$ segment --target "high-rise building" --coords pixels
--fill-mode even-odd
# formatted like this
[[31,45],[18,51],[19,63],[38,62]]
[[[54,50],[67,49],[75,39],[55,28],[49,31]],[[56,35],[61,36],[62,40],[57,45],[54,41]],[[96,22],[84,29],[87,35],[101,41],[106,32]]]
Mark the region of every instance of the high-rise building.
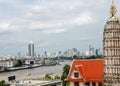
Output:
[[89,48],[90,56],[95,55],[95,51],[94,47],[93,47],[89,45]]
[[101,55],[100,50],[100,48],[98,48],[95,50],[95,54],[96,56]]
[[76,48],[71,49],[73,50],[73,55],[74,55],[78,56],[78,52]]
[[68,57],[73,57],[74,55],[78,56],[78,52],[76,48],[72,48],[68,49],[68,53],[67,51]]
[[91,52],[90,51],[86,51],[85,54],[85,56],[91,56]]
[[111,9],[110,10],[111,16],[107,22],[106,23],[104,28],[103,39],[103,49],[104,65],[104,86],[120,86],[120,19],[115,16],[116,10],[117,12],[115,5],[114,6],[114,1],[112,1]]
[[44,57],[47,58],[48,57],[47,52],[46,50],[44,53]]
[[98,56],[99,54],[99,49],[96,49],[95,51],[95,55]]
[[73,51],[70,47],[70,49],[68,49],[68,57],[73,57]]
[[34,45],[32,41],[30,41],[30,43],[28,45],[28,56],[34,57]]

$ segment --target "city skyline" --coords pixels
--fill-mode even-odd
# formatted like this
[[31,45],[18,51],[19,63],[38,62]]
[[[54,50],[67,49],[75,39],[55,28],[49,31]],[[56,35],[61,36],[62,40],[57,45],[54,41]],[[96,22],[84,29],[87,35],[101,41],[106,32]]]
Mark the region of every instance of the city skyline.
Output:
[[[75,0],[77,1],[71,0],[65,0],[67,1],[61,0],[35,0],[37,1],[29,0],[16,0],[18,1],[13,0],[9,1],[10,0],[0,0],[0,12],[1,10],[0,19],[0,47],[1,47],[0,51],[0,55],[16,55],[18,51],[19,52],[23,53],[21,54],[26,54],[27,52],[27,45],[31,40],[33,41],[35,45],[35,49],[36,53],[39,53],[45,51],[52,51],[52,52],[61,50],[62,51],[63,51],[69,48],[76,48],[80,51],[84,52],[88,49],[89,45],[93,45],[96,49],[100,47],[102,51],[103,28],[106,20],[108,20],[110,15],[107,10],[110,9],[111,1],[109,0],[103,0],[99,1],[95,0],[88,3],[88,0]],[[120,9],[119,5],[120,1],[115,0],[115,2],[117,9],[119,9]],[[118,11],[116,15],[116,16],[120,15],[120,14],[119,10],[116,11]]]

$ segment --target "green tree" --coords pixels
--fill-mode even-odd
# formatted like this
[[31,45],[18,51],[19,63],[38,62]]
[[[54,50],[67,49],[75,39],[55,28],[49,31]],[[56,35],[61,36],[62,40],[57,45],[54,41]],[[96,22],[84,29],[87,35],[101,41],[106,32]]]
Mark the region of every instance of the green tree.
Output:
[[16,65],[13,67],[19,67],[23,66],[23,64],[22,60],[18,60]]
[[0,82],[0,86],[10,86],[10,84],[6,84],[4,80],[1,80]]
[[23,64],[22,60],[18,60],[18,64],[19,66],[23,66]]
[[78,59],[77,55],[75,55],[74,54],[73,59]]
[[98,59],[103,59],[103,56],[101,55],[99,55],[95,58]]
[[63,74],[64,74],[68,75],[70,67],[70,65],[66,64],[63,68]]
[[45,79],[50,80],[53,78],[48,74],[45,74]]
[[63,86],[69,86],[69,83],[64,81],[67,77],[68,73],[69,73],[70,65],[66,64],[63,68],[63,72],[61,77],[62,83]]
[[63,81],[65,81],[63,80],[67,78],[67,75],[66,74],[62,74],[61,79]]
[[53,78],[56,79],[60,79],[60,76],[57,75]]
[[0,82],[0,86],[5,84],[5,81],[3,80],[1,81]]

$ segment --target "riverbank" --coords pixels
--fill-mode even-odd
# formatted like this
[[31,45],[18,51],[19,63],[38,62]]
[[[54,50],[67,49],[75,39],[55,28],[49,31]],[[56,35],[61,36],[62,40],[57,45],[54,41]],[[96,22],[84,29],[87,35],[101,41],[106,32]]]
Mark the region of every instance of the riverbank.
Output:
[[0,73],[13,71],[19,70],[30,69],[30,68],[33,69],[31,68],[41,67],[43,65],[34,65],[36,66],[32,66],[20,67],[9,68],[5,70],[0,70]]
[[0,69],[0,73],[13,71],[19,70],[30,69],[39,67],[46,66],[54,66],[59,64],[56,64],[46,65],[38,64],[40,65],[35,65],[22,67],[17,67],[9,68],[1,70]]
[[3,80],[8,81],[8,77],[11,76],[15,76],[16,78],[16,80],[20,80],[27,79],[27,77],[26,76],[25,77],[26,73],[30,73],[31,74],[28,78],[33,79],[37,79],[35,78],[42,79],[46,73],[47,74],[61,75],[62,73],[63,66],[66,64],[69,64],[70,66],[71,62],[72,61],[63,61],[65,62],[60,62],[61,65],[51,66],[41,66],[39,67],[26,69],[13,71],[5,72],[0,73],[0,80]]

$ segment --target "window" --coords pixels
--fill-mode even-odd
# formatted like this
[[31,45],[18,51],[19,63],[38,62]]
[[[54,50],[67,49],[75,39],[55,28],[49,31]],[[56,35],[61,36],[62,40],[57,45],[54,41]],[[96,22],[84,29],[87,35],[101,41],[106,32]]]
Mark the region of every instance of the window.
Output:
[[90,84],[91,83],[87,82],[86,81],[85,86],[90,86]]
[[92,86],[96,86],[96,83],[92,83]]
[[79,82],[75,82],[74,85],[75,86],[79,86]]
[[100,84],[97,86],[103,86],[102,83],[98,83]]
[[78,71],[76,70],[78,69],[74,68],[75,71]]
[[75,78],[78,78],[79,76],[78,72],[75,72],[74,75]]

